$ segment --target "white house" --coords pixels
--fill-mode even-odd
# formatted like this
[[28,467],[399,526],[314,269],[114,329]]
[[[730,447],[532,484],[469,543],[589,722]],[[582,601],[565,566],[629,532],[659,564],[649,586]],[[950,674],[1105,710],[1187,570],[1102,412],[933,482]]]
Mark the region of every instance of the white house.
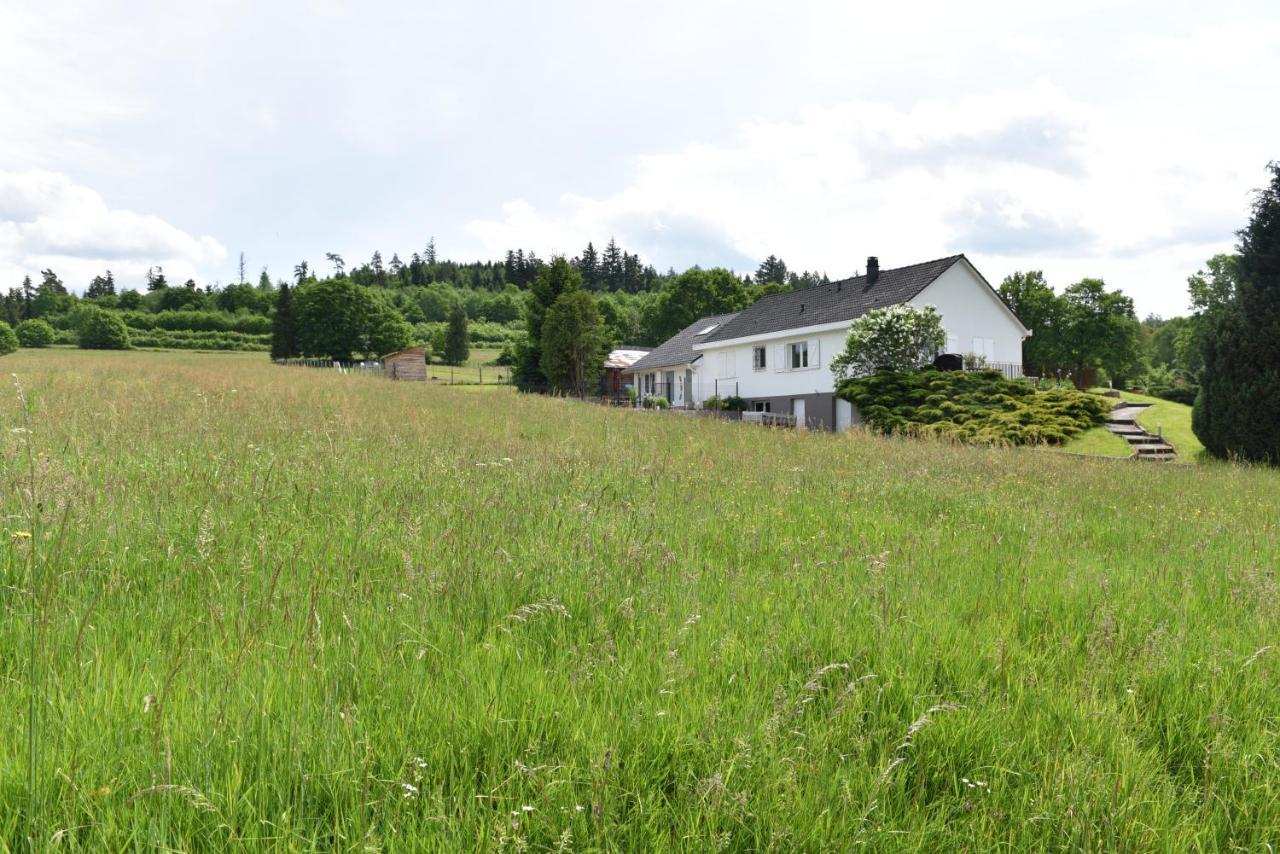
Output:
[[[1022,341],[1031,334],[966,257],[959,255],[895,269],[880,270],[876,257],[868,258],[866,275],[814,287],[766,296],[738,314],[706,319],[690,327],[634,365],[644,389],[646,362],[693,329],[694,333],[685,343],[691,356],[677,368],[684,373],[682,405],[698,405],[713,394],[742,397],[750,410],[795,415],[800,426],[846,430],[856,417],[850,404],[834,397],[835,384],[829,363],[843,350],[852,321],[871,310],[896,304],[931,305],[939,311],[947,337],[946,352],[978,354],[1010,376],[1021,376]],[[663,373],[661,382],[670,382],[670,373]]]

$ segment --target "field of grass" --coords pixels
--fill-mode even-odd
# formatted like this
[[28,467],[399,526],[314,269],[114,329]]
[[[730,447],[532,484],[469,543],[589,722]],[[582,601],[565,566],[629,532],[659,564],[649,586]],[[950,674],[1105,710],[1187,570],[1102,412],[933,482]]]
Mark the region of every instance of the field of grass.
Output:
[[12,385],[0,394],[0,503],[0,850],[841,850],[1268,850],[1280,834],[1279,473],[1245,466],[1124,466],[1072,456],[849,435],[806,434],[518,395],[272,367],[262,355],[25,351],[2,359],[30,401],[29,434]]
[[[1177,452],[1176,463],[1194,463],[1206,461],[1204,447],[1191,429],[1191,406],[1127,391],[1122,393],[1122,398],[1127,401],[1153,404],[1138,417],[1139,424],[1149,432],[1155,434],[1161,433]],[[1115,457],[1129,457],[1132,453],[1128,443],[1103,427],[1097,427],[1074,438],[1063,446],[1063,450],[1074,453]]]
[[470,357],[464,365],[451,366],[434,363],[427,365],[427,378],[446,383],[508,383],[510,378],[510,367],[490,365],[502,352],[497,349],[473,349],[470,353]]

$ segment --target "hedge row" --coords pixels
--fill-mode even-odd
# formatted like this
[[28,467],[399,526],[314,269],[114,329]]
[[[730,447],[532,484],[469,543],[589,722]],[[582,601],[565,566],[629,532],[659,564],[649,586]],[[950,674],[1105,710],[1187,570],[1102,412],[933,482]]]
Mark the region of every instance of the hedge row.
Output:
[[235,314],[213,311],[164,311],[153,313],[142,311],[120,311],[119,313],[131,330],[155,330],[217,332],[230,332],[254,335],[271,334],[272,320],[266,316],[249,314]]
[[234,332],[202,332],[196,331],[140,330],[130,329],[131,344],[135,347],[148,347],[178,349],[265,351],[270,349],[270,335],[251,335]]
[[855,405],[869,426],[881,432],[948,436],[971,442],[1010,444],[1061,444],[1073,436],[1104,421],[1111,402],[1099,395],[1067,389],[1039,391],[1027,383],[1007,379],[998,371],[946,372],[930,368],[912,373],[884,374],[845,381],[837,394]]

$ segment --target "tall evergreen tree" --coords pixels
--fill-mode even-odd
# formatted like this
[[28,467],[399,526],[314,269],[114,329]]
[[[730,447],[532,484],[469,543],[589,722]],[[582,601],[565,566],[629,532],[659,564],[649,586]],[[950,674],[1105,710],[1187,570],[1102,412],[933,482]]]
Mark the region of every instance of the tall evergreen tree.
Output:
[[22,302],[22,311],[23,319],[29,319],[33,317],[34,301],[36,293],[30,275],[25,275],[21,286]]
[[604,279],[606,289],[613,291],[621,290],[623,278],[623,254],[612,236],[601,258],[601,274]]
[[298,354],[295,324],[292,302],[292,292],[287,282],[282,282],[276,298],[276,307],[272,322],[271,356],[273,359],[292,358]]
[[527,296],[525,309],[526,331],[525,337],[517,344],[513,380],[520,389],[526,391],[543,389],[548,380],[542,368],[542,351],[543,327],[548,310],[564,292],[581,289],[582,280],[580,273],[561,256],[557,256],[539,270]]
[[147,291],[152,292],[162,290],[168,287],[168,283],[161,266],[148,267],[146,281],[147,279]]
[[429,239],[423,258],[425,263],[429,265],[433,265],[437,263],[437,257],[434,236]]
[[259,290],[264,292],[273,290],[273,286],[267,269],[265,266],[261,271],[257,287]]
[[112,272],[108,268],[104,275],[95,276],[91,281],[85,293],[86,298],[96,298],[112,296],[116,294],[114,279]]
[[1256,194],[1250,223],[1239,232],[1237,292],[1226,295],[1222,305],[1210,308],[1203,317],[1206,327],[1201,336],[1203,363],[1200,390],[1193,411],[1193,430],[1209,452],[1218,457],[1231,457],[1280,465],[1280,161],[1267,164],[1272,177],[1269,185]]
[[50,269],[45,269],[41,271],[42,282],[39,287],[39,291],[65,296],[68,292],[62,280]]
[[761,263],[756,272],[755,277],[756,284],[765,284],[770,283],[784,285],[789,282],[787,265],[779,258],[772,254]]
[[469,342],[467,313],[461,303],[454,303],[449,313],[444,350],[444,358],[446,363],[452,365],[460,365],[466,362],[469,356]]
[[561,294],[547,311],[543,327],[541,353],[541,368],[551,384],[562,391],[582,397],[593,390],[603,369],[608,347],[605,331],[595,299],[588,292],[575,288]]
[[594,248],[593,244],[589,242],[580,257],[576,260],[575,265],[582,276],[584,287],[588,290],[598,290],[600,286],[599,274],[600,274],[598,254]]

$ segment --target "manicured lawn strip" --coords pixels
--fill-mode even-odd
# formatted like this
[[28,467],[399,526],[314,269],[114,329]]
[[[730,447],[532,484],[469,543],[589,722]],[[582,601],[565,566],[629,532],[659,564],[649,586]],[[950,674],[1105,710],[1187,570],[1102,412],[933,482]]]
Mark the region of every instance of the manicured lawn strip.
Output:
[[1191,429],[1192,406],[1129,392],[1122,392],[1123,399],[1138,402],[1154,404],[1138,416],[1138,423],[1150,433],[1161,434],[1177,451],[1177,462],[1186,463],[1195,463],[1204,461],[1204,447]]
[[1127,458],[1134,454],[1126,440],[1104,427],[1099,425],[1073,438],[1063,445],[1061,450],[1071,453],[1106,457]]

